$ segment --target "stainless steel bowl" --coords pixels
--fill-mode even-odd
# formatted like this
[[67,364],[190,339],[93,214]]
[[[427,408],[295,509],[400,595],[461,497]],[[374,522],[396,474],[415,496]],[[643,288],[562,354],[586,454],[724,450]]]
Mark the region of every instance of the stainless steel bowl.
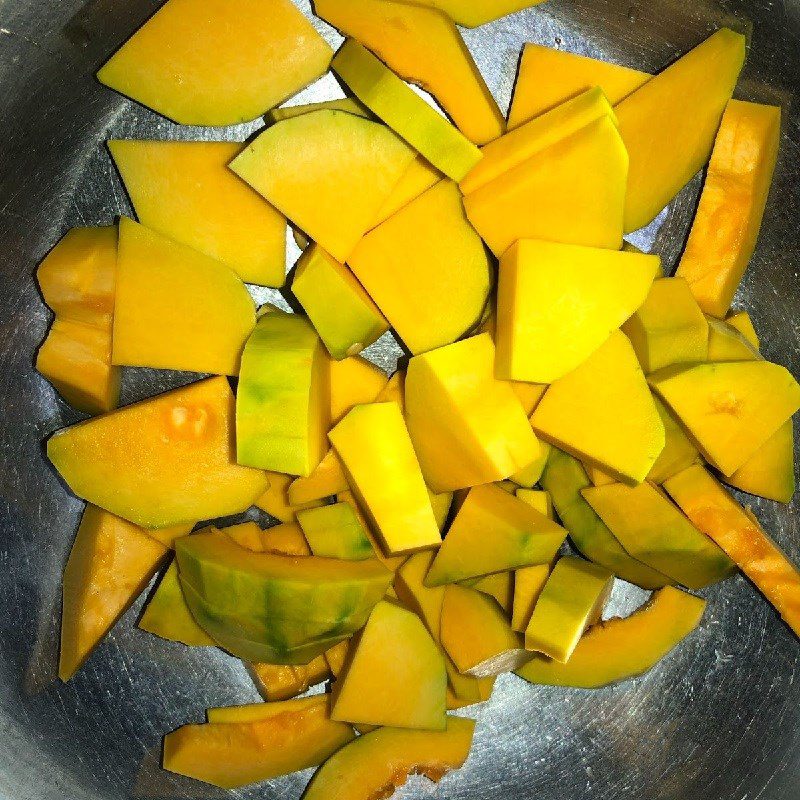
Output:
[[[179,128],[100,86],[92,76],[98,66],[158,5],[151,0],[0,0],[0,471],[0,799],[9,800],[109,800],[113,798],[299,798],[308,772],[229,794],[158,769],[161,734],[188,721],[200,721],[207,706],[255,701],[256,693],[241,664],[218,651],[171,645],[134,628],[139,601],[68,685],[55,679],[61,572],[81,510],[44,459],[41,442],[52,430],[78,419],[31,366],[49,319],[33,280],[35,265],[70,225],[106,223],[130,208],[102,143],[109,137],[243,138],[259,125],[223,130]],[[555,800],[797,800],[800,796],[800,644],[743,577],[708,591],[709,608],[701,629],[646,677],[598,692],[532,687],[510,675],[501,678],[491,704],[480,709],[475,747],[466,768],[433,790],[422,780],[412,779],[400,797],[493,798]],[[800,250],[798,197],[800,114],[791,104],[800,85],[800,0],[646,0],[553,0],[464,35],[501,106],[508,104],[521,44],[528,40],[603,57],[656,71],[723,22],[752,30],[750,53],[738,93],[741,98],[782,103],[787,110],[781,155],[759,246],[738,301],[751,311],[762,337],[764,354],[800,374]],[[700,185],[698,177],[638,240],[673,263],[682,246]],[[756,512],[796,560],[800,558],[796,509],[755,502]],[[124,400],[131,401],[188,380],[191,376],[131,370],[125,377]],[[615,606],[629,611],[642,597],[638,589],[619,585]],[[297,99],[316,100],[336,90],[330,76]],[[386,367],[398,352],[384,341],[371,352]],[[341,40],[328,26],[316,23],[332,44]]]

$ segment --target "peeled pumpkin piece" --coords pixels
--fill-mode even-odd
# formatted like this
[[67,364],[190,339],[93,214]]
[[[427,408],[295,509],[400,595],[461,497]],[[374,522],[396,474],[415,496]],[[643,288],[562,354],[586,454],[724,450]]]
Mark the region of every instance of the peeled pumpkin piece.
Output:
[[450,491],[503,479],[530,465],[539,453],[539,445],[518,398],[509,384],[496,378],[494,373],[495,351],[489,334],[482,334],[412,358],[409,364],[406,382],[406,421],[427,483],[434,492]]
[[[260,694],[268,700],[267,706],[272,708],[274,701],[287,700],[301,694],[330,677],[330,671],[326,660],[322,654],[305,665],[276,665],[258,662],[247,665]],[[212,715],[209,710],[209,722],[235,721],[221,718],[217,715]]]
[[482,158],[459,183],[462,192],[466,195],[483,186],[512,168],[521,164],[542,150],[584,127],[591,122],[603,116],[609,116],[613,121],[614,115],[612,107],[599,87],[593,87],[536,118],[481,147]]
[[594,486],[600,486],[615,483],[616,479],[598,467],[593,465],[589,462],[583,464],[583,467],[589,479]]
[[340,263],[314,243],[305,250],[297,264],[292,282],[292,292],[302,306],[333,359],[338,361],[357,354],[374,342],[389,329],[389,325],[378,308],[346,265]]
[[275,553],[296,556],[311,556],[312,552],[302,530],[298,524],[293,522],[276,525],[260,531],[262,552]]
[[664,428],[630,342],[619,330],[615,332],[580,366],[552,384],[531,418],[534,430],[546,440],[582,459],[590,460],[606,471],[636,482],[643,481],[664,447],[665,439]]
[[300,11],[288,0],[169,0],[110,58],[97,74],[99,81],[183,125],[227,126],[250,121],[292,96],[326,72],[332,55],[331,49]]
[[373,226],[376,227],[422,194],[443,178],[442,174],[421,155],[417,155],[415,159],[411,162],[394,187],[391,193],[386,199],[373,222]]
[[556,513],[569,534],[571,541],[580,552],[590,560],[607,568],[618,577],[646,589],[659,588],[671,582],[668,577],[630,556],[591,507],[581,495],[581,490],[592,485],[580,462],[568,454],[553,447],[541,480],[541,486],[550,493]]
[[444,654],[448,677],[447,702],[448,711],[488,701],[491,697],[496,680],[496,676],[490,676],[482,678],[477,678],[460,673],[450,659]]
[[[491,289],[492,271],[489,258],[480,239],[465,217],[460,193],[456,184],[448,180],[441,180],[365,236],[351,254],[348,264],[408,349],[415,354],[443,346],[459,338],[478,323]],[[425,288],[424,299],[418,290],[423,284]]]
[[585,631],[598,621],[610,596],[614,580],[613,574],[604,568],[575,556],[564,556],[557,561],[535,605],[525,632],[525,649],[539,651],[561,663],[568,662]]
[[368,108],[443,174],[456,181],[461,180],[482,157],[481,151],[440,113],[432,107],[378,58],[355,40],[348,38],[336,54],[331,65],[333,70]]
[[504,121],[497,105],[457,28],[445,14],[438,10],[390,0],[316,0],[315,12],[346,35],[352,37],[377,55],[387,66],[404,79],[421,87],[432,94],[463,134],[475,144],[480,145],[499,137],[504,131]]
[[144,528],[146,533],[153,538],[173,550],[175,540],[191,533],[196,524],[195,520],[190,522],[180,523],[171,526],[156,528]]
[[764,212],[777,158],[781,131],[781,107],[730,100],[724,112],[711,156],[705,182],[692,226],[676,275],[685,278],[704,312],[722,318],[727,312],[753,253]]
[[196,623],[184,600],[178,577],[177,564],[173,561],[162,577],[154,593],[149,600],[138,623],[139,628],[167,640],[179,642],[189,646],[216,646],[216,642]]
[[655,406],[664,426],[665,432],[665,444],[661,453],[648,474],[647,480],[660,485],[668,478],[700,460],[700,456],[696,446],[689,438],[681,425],[658,397],[654,396]]
[[540,451],[537,457],[525,467],[510,476],[510,480],[519,486],[525,489],[532,489],[539,481],[549,456],[550,448],[549,444],[540,440],[539,443]]
[[264,547],[263,540],[261,535],[263,531],[257,523],[253,521],[249,521],[219,529],[219,531],[241,547],[256,552],[264,552]]
[[441,625],[441,644],[460,672],[475,677],[488,677],[517,669],[529,659],[531,654],[523,648],[521,637],[511,629],[507,617],[495,599],[476,590],[455,584],[451,584],[446,587],[442,608]]
[[226,265],[187,246],[171,240],[123,216],[119,224],[119,243],[112,354],[114,364],[232,375],[238,374],[242,349],[255,324],[255,306],[241,279]]
[[458,511],[425,579],[426,586],[435,586],[551,561],[566,537],[565,529],[526,503],[492,484],[486,484],[472,488]]
[[414,157],[414,151],[384,125],[340,111],[323,109],[300,115],[274,124],[246,146],[240,155],[231,162],[229,167],[339,262],[345,262],[364,233],[370,228],[381,206]]
[[508,115],[508,130],[515,129],[525,122],[541,115],[592,87],[598,87],[604,94],[611,105],[615,105],[651,78],[648,73],[589,57],[533,43],[526,43],[523,49],[511,104]]
[[372,800],[403,785],[410,774],[422,774],[436,783],[448,772],[462,766],[467,759],[472,742],[475,721],[461,717],[447,716],[445,730],[435,732],[384,727],[359,737],[330,757],[314,775],[303,796],[303,800]]
[[47,455],[63,479],[77,496],[135,523],[150,528],[161,528],[182,522],[217,518],[245,511],[266,488],[267,478],[263,472],[238,465],[233,461],[234,439],[234,398],[226,378],[217,377],[197,382],[59,431],[47,441]]
[[418,461],[401,412],[395,402],[367,404],[356,406],[329,433],[330,440],[343,463],[353,488],[372,521],[388,553],[393,554],[438,546],[442,540]]
[[331,100],[302,104],[285,106],[271,109],[265,116],[267,122],[272,124],[304,114],[323,109],[343,111],[367,119],[372,119],[373,115],[357,98],[348,96]]
[[288,495],[289,488],[293,483],[293,476],[275,472],[266,473],[269,484],[265,491],[254,501],[254,505],[271,516],[284,523],[293,523],[298,512],[304,509],[319,507],[322,503],[321,499],[315,499],[308,501],[293,503]]
[[245,282],[276,287],[282,286],[285,279],[285,245],[286,223],[284,217],[228,169],[228,165],[244,147],[237,142],[111,140],[108,146],[140,222],[148,228],[226,264]]
[[653,594],[646,604],[627,618],[616,618],[602,622],[590,629],[580,641],[566,665],[542,656],[536,656],[516,672],[519,676],[534,684],[587,688],[598,688],[639,676],[651,669],[697,627],[704,613],[706,600],[668,586]]
[[784,367],[761,360],[702,364],[685,367],[670,367],[653,374],[649,379],[653,388],[675,414],[696,442],[705,458],[725,475],[731,475],[749,459],[800,407],[800,385]]
[[331,422],[336,425],[355,405],[374,402],[387,385],[389,378],[381,368],[361,356],[352,356],[341,360],[329,362]]
[[516,498],[521,500],[532,507],[541,514],[553,520],[554,516],[552,501],[549,492],[542,490],[537,490],[522,488],[517,488],[515,492]]
[[299,699],[289,705],[279,702],[258,702],[244,705],[209,708],[206,712],[207,723],[222,723],[253,722],[268,719],[283,713],[289,708],[296,710],[307,708],[312,708],[320,703],[319,695]]
[[440,9],[458,25],[468,28],[475,28],[526,8],[538,5],[542,0],[481,0],[477,3],[472,0],[413,0],[414,4],[436,8]]
[[97,325],[109,324],[114,311],[118,235],[116,226],[82,227],[70,229],[43,260],[36,271],[36,278],[46,304],[59,318]]
[[261,316],[244,349],[238,385],[236,413],[237,461],[241,464],[293,475],[308,475],[320,462],[327,449],[326,435],[329,424],[329,387],[326,356],[322,342],[305,317],[276,311]]
[[74,675],[101,640],[146,586],[167,554],[167,548],[146,535],[142,529],[92,505],[87,505],[68,559],[63,578],[63,601],[59,666],[59,678],[65,682]]
[[248,722],[226,722],[184,726],[164,736],[163,766],[165,770],[194,778],[221,788],[232,789],[318,765],[354,738],[355,734],[350,726],[329,719],[328,697],[322,694],[318,698],[282,701],[280,710],[268,717]]
[[415,611],[425,624],[436,643],[440,641],[441,610],[445,590],[444,586],[427,586],[425,579],[435,555],[435,551],[422,551],[412,555],[400,566],[395,575],[394,586],[400,600],[409,608]]
[[514,573],[514,590],[511,615],[511,628],[522,634],[528,626],[532,613],[540,595],[546,584],[553,567],[553,562],[546,564],[536,565],[519,569]]
[[659,268],[660,259],[654,256],[535,240],[523,240],[512,245],[501,257],[497,298],[496,373],[500,378],[539,383],[551,383],[579,366],[607,340],[609,336],[645,302]]
[[706,315],[706,319],[708,326],[708,352],[707,361],[712,362],[743,361],[760,359],[760,355],[757,348],[738,330],[725,321]]
[[608,526],[615,536],[630,554],[663,573],[678,583],[696,590],[725,579],[735,572],[736,567],[720,548],[707,536],[696,528],[662,492],[646,481],[633,488],[620,483],[584,489],[582,495]]
[[472,192],[464,198],[464,207],[469,220],[495,255],[499,257],[518,239],[538,239],[617,250],[622,246],[623,214],[628,168],[628,155],[614,121],[608,116],[603,116],[546,148]]
[[514,575],[512,571],[506,571],[491,574],[478,578],[469,579],[462,584],[482,593],[495,599],[507,616],[511,616],[513,603]]
[[624,229],[627,234],[648,224],[708,160],[722,115],[736,85],[745,57],[745,36],[724,27],[644,84],[615,107],[621,135],[630,159],[627,192],[625,200]]
[[120,368],[112,365],[112,328],[110,319],[102,325],[56,317],[36,355],[36,368],[53,386],[68,403],[80,411],[90,414],[97,414],[110,411],[117,407],[119,401],[121,374]]
[[796,635],[800,636],[800,569],[792,563],[776,542],[763,530],[753,514],[738,503],[709,472],[699,465],[694,465],[668,480],[663,487],[694,524],[721,547],[773,606]]
[[726,322],[740,332],[751,345],[757,350],[760,348],[760,340],[748,311],[737,311],[728,314],[725,319]]
[[338,677],[333,690],[332,718],[346,722],[442,731],[446,725],[445,695],[447,682],[444,661],[438,647],[417,615],[389,601],[381,601],[376,605],[359,637],[343,674]]
[[745,492],[783,503],[790,503],[795,491],[794,448],[793,422],[789,419],[740,467],[730,476],[725,479],[726,483]]
[[686,281],[679,277],[655,279],[645,300],[621,328],[632,343],[643,370],[647,373],[675,364],[699,363],[706,360],[708,355],[709,326]]
[[[374,531],[373,524],[367,518],[367,513],[351,491],[347,490],[337,493],[335,501],[346,503],[352,507],[360,521],[364,530],[372,545],[378,559],[387,569],[394,573],[407,558],[407,554],[391,555],[387,553],[379,537]],[[387,590],[387,596],[392,596],[393,588]]]
[[[288,502],[292,507],[315,501],[348,490],[349,486],[341,461],[332,447],[327,452],[318,465],[308,476],[298,478],[290,482],[286,491]],[[264,508],[270,513],[277,516],[267,508]]]
[[351,506],[342,502],[298,512],[297,518],[313,554],[318,556],[351,560],[358,560],[375,557],[374,550],[361,522]]

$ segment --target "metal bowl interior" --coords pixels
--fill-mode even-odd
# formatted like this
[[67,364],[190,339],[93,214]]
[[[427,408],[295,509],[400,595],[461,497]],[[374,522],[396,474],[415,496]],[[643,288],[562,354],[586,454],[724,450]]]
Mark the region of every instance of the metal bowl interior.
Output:
[[[201,720],[206,706],[254,701],[257,695],[242,665],[221,652],[169,644],[135,629],[140,599],[68,685],[55,679],[61,574],[81,508],[48,467],[41,444],[49,432],[78,418],[31,366],[49,320],[33,279],[36,263],[71,225],[107,223],[130,208],[103,142],[112,137],[245,138],[261,124],[222,130],[179,128],[97,84],[94,69],[157,7],[151,0],[20,0],[0,4],[0,120],[3,132],[0,171],[0,616],[0,797],[4,800],[93,800],[117,798],[299,798],[308,772],[229,794],[159,770],[160,736],[183,723]],[[646,677],[596,692],[532,687],[511,675],[501,678],[491,703],[479,709],[476,743],[466,768],[441,782],[434,795],[445,798],[539,798],[543,800],[616,800],[627,796],[656,800],[796,800],[800,794],[800,645],[767,604],[741,577],[707,591],[709,607],[701,629]],[[750,311],[762,336],[764,355],[800,373],[798,196],[800,112],[790,105],[800,84],[800,3],[795,0],[696,0],[554,0],[464,35],[502,108],[509,100],[521,44],[527,40],[606,58],[647,70],[657,70],[725,22],[751,31],[750,54],[737,96],[781,104],[787,109],[781,156],[758,249],[737,301]],[[699,176],[635,242],[661,254],[670,268],[681,250],[700,186]],[[759,516],[795,559],[800,559],[796,508],[751,500]],[[192,376],[131,370],[125,377],[125,402],[189,381]],[[330,76],[302,93],[294,102],[331,97],[338,87]],[[631,610],[644,595],[622,584],[615,591],[614,610]],[[399,351],[386,339],[369,351],[378,362],[390,368]],[[414,778],[398,797],[428,796],[432,789]],[[319,20],[316,25],[333,44],[341,38]],[[259,300],[277,295],[261,290]]]

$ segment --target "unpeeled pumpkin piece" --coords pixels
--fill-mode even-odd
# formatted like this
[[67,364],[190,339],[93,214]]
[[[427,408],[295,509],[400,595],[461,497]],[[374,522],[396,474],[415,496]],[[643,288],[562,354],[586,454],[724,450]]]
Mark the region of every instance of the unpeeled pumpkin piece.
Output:
[[615,618],[594,626],[580,641],[566,665],[541,656],[536,656],[516,672],[519,676],[534,684],[589,688],[599,688],[641,675],[652,668],[698,626],[706,606],[705,600],[669,586],[653,594],[646,604],[627,618]]
[[497,301],[496,373],[499,378],[538,383],[551,383],[579,366],[624,322],[643,304],[658,272],[660,260],[655,256],[533,240],[522,240],[514,244],[503,254],[500,265]]
[[47,455],[75,495],[147,528],[161,528],[183,522],[217,518],[245,511],[268,485],[264,472],[235,464],[234,459],[234,398],[227,380],[220,377],[200,381],[56,432],[47,442]]
[[737,568],[716,544],[696,528],[662,492],[646,481],[634,487],[630,487],[620,483],[584,489],[582,495],[608,526],[620,542],[630,554],[690,589],[699,589],[729,577]]
[[438,10],[390,0],[317,0],[314,5],[317,14],[345,34],[354,38],[374,53],[399,76],[431,93],[465,136],[478,146],[492,140],[503,134],[504,121],[497,105],[457,28],[445,14]]
[[431,730],[444,730],[446,726],[445,701],[447,678],[442,654],[423,623],[416,614],[389,601],[381,601],[376,605],[359,637],[343,674],[338,677],[334,687],[331,714],[333,719],[354,723]]
[[331,67],[366,106],[442,173],[456,181],[461,180],[482,158],[481,151],[441,114],[435,110],[379,59],[354,39],[347,39],[334,58]]
[[382,205],[403,173],[414,158],[414,151],[384,125],[337,110],[323,109],[286,119],[271,126],[245,147],[241,154],[231,162],[229,167],[339,262],[345,262],[364,233],[371,227]]
[[255,324],[255,305],[241,280],[228,266],[185,245],[169,239],[123,216],[119,224],[119,241],[112,355],[114,364],[230,375],[238,374],[242,349]]
[[338,361],[357,354],[373,343],[389,329],[389,325],[378,308],[346,265],[341,264],[317,245],[313,244],[307,248],[297,263],[292,284],[292,292],[302,306],[333,359]]
[[614,121],[604,116],[546,148],[467,195],[463,201],[467,217],[495,255],[499,257],[518,239],[539,239],[618,250],[622,246],[623,216],[628,167],[628,156]]
[[533,429],[545,439],[578,457],[600,465],[605,470],[635,482],[644,480],[664,447],[665,439],[664,427],[630,342],[620,331],[614,331],[602,346],[577,368],[552,384],[532,416]]
[[651,78],[648,73],[589,57],[533,43],[526,43],[523,49],[508,118],[508,130],[515,129],[525,122],[541,115],[592,87],[597,87],[604,93],[610,104],[615,105]]
[[460,188],[465,195],[474,191],[510,169],[524,162],[540,151],[584,127],[591,122],[603,116],[609,116],[614,119],[613,109],[600,88],[594,87],[569,100],[514,130],[485,145],[481,149],[483,156],[479,161],[460,182]]
[[227,126],[252,120],[296,93],[327,71],[332,54],[331,48],[290,0],[169,0],[116,52],[97,74],[101,82],[183,125]]
[[242,356],[236,411],[237,459],[240,464],[295,475],[308,475],[318,465],[326,451],[326,437],[330,416],[327,360],[322,342],[306,318],[276,310],[261,316],[246,345]]
[[565,529],[523,501],[492,484],[485,484],[471,489],[455,517],[425,579],[426,586],[435,586],[551,561],[566,537]]
[[776,542],[765,532],[751,512],[740,505],[702,465],[694,465],[669,479],[664,485],[665,489],[694,524],[721,547],[773,606],[796,635],[800,637],[800,569],[792,563]]
[[244,145],[234,142],[111,140],[108,146],[140,222],[150,229],[193,248],[229,266],[245,282],[276,287],[282,286],[285,279],[285,244],[286,222],[282,215],[228,169],[228,165],[242,150]]
[[387,552],[393,554],[438,546],[442,540],[418,461],[400,409],[392,402],[357,405],[329,432],[329,438],[344,465],[354,491],[372,520]]
[[621,135],[630,159],[623,228],[627,234],[648,224],[708,160],[722,115],[734,89],[745,58],[745,36],[724,27],[644,84],[615,107]]
[[447,715],[445,731],[424,731],[385,727],[359,737],[330,757],[314,775],[304,794],[304,800],[374,800],[404,784],[411,774],[422,774],[437,783],[448,771],[461,767],[467,759],[471,747],[475,724],[473,720]]
[[[466,219],[458,186],[450,180],[442,180],[371,231],[358,243],[348,261],[350,267],[409,350],[416,354],[446,345],[462,336],[478,323],[491,289],[492,270],[489,258],[479,237]],[[424,296],[419,291],[420,285],[425,287]]]
[[64,682],[71,678],[97,645],[149,582],[168,552],[167,548],[151,538],[140,528],[93,505],[87,505],[68,559],[63,578],[63,602],[59,664],[59,677]]
[[730,476],[725,479],[726,483],[748,493],[783,503],[790,503],[795,491],[794,446],[793,423],[790,418],[743,464]]
[[727,312],[753,253],[765,208],[778,153],[781,130],[781,111],[780,107],[730,100],[723,116],[711,156],[705,182],[693,224],[676,275],[685,278],[703,311],[722,318]]
[[269,716],[250,721],[232,722],[211,722],[200,725],[185,725],[164,737],[163,767],[168,771],[191,777],[222,788],[232,789],[318,765],[354,738],[355,734],[350,726],[330,719],[327,695],[283,701],[272,706]]
[[705,458],[725,475],[731,475],[755,453],[800,407],[800,385],[784,367],[761,360],[701,364],[687,367],[670,367],[653,374],[649,379],[653,388],[676,415],[698,445]]
[[517,397],[508,383],[494,378],[494,348],[489,334],[482,334],[410,359],[406,382],[406,420],[426,481],[434,492],[444,492],[500,480],[528,466],[539,454],[539,445]]

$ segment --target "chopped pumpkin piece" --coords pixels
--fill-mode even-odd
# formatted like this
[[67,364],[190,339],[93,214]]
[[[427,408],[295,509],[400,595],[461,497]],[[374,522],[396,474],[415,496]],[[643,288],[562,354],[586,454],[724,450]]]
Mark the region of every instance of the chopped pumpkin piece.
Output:
[[593,87],[599,87],[607,98],[610,104],[615,105],[650,79],[651,75],[637,70],[562,50],[548,47],[535,43],[526,43],[523,49],[508,118],[508,130],[516,128],[528,120],[535,118],[564,102]]
[[292,96],[326,72],[332,55],[331,48],[290,0],[169,0],[114,54],[97,74],[101,82],[183,125],[226,126],[250,121]]
[[304,114],[323,109],[343,111],[367,119],[372,119],[373,115],[360,101],[353,97],[348,96],[331,100],[285,106],[271,109],[265,116],[267,122],[272,124]]
[[268,485],[264,472],[235,464],[233,460],[234,399],[226,378],[211,378],[149,399],[57,432],[47,442],[47,455],[65,481],[78,496],[126,519],[150,528],[163,527],[186,521],[216,518],[245,511]]
[[408,166],[381,207],[373,223],[376,227],[429,189],[443,178],[442,173],[435,169],[422,155],[418,155]]
[[[297,512],[308,508],[315,508],[322,505],[322,498],[299,502],[292,502],[288,492],[295,482],[290,475],[274,472],[266,473],[270,486],[253,502],[256,506],[266,513],[284,523],[290,523],[295,521]],[[323,497],[330,493],[326,493]]]
[[478,2],[471,0],[415,0],[420,5],[429,6],[440,9],[459,25],[468,28],[475,28],[510,14],[539,4],[542,0],[482,0]]
[[[607,340],[608,336],[644,304],[659,267],[659,257],[536,240],[522,240],[512,245],[501,257],[497,300],[496,373],[500,378],[539,383],[551,383],[579,366]],[[707,339],[703,336],[704,356]]]
[[706,315],[709,333],[707,361],[712,362],[741,361],[760,359],[760,355],[757,348],[736,328],[725,321]]
[[645,478],[663,449],[665,440],[664,428],[630,342],[621,332],[615,330],[600,348],[577,368],[552,384],[532,417],[533,429],[545,439],[582,459],[588,459],[605,470],[634,481],[640,481]]
[[391,602],[382,601],[376,605],[359,637],[343,674],[338,677],[333,689],[332,718],[346,722],[441,731],[446,728],[445,703],[447,679],[443,657],[437,645],[417,615]]
[[314,555],[323,557],[356,560],[375,557],[374,550],[361,522],[351,505],[343,502],[300,511],[297,515],[298,521]]
[[541,514],[553,520],[554,518],[552,499],[548,491],[519,488],[514,492],[516,497],[532,507]]
[[[329,677],[330,673],[326,659],[321,654],[306,665],[276,665],[258,662],[249,664],[249,670],[260,693],[268,702],[268,707],[273,708],[274,701],[287,700],[305,692],[311,687],[320,683]],[[209,722],[232,721],[216,717],[209,712]]]
[[449,491],[503,479],[530,465],[539,453],[539,445],[518,398],[508,383],[497,379],[494,374],[494,347],[488,334],[482,334],[410,359],[406,384],[406,417],[409,430],[427,483],[436,492]]
[[228,169],[228,164],[244,147],[237,142],[111,140],[108,145],[140,222],[151,230],[191,247],[229,266],[245,282],[276,287],[282,286],[285,279],[285,245],[286,223],[284,217]]
[[704,613],[706,600],[668,586],[655,593],[643,607],[627,618],[615,618],[595,625],[579,642],[568,663],[562,664],[542,656],[536,656],[516,672],[524,679],[535,684],[592,688],[599,688],[641,675],[651,669],[697,627]]
[[[461,337],[478,322],[490,292],[492,277],[490,262],[482,242],[465,217],[460,193],[456,184],[448,180],[442,180],[415,199],[364,237],[355,249],[347,263],[410,351],[420,353],[445,345]],[[425,288],[424,302],[418,289],[423,284]]]
[[261,547],[261,552],[282,554],[294,556],[310,556],[312,552],[302,530],[297,523],[283,523],[260,531]]
[[527,566],[550,562],[566,537],[566,532],[562,527],[521,500],[491,484],[485,484],[471,489],[455,518],[433,562],[425,581],[427,586],[435,586]]
[[793,424],[790,418],[743,464],[730,476],[725,479],[726,483],[745,492],[783,503],[791,502],[795,489],[794,446]]
[[[548,443],[539,440],[539,453],[534,460],[525,467],[510,476],[512,482],[525,489],[531,489],[539,482],[548,458],[551,447]],[[514,382],[513,388],[516,386],[525,385],[520,382]]]
[[683,428],[670,411],[658,397],[654,395],[655,406],[664,426],[665,432],[665,444],[661,453],[648,474],[647,479],[653,483],[660,484],[668,478],[699,460],[700,456],[697,448],[689,438]]
[[730,100],[723,115],[712,153],[705,182],[693,224],[676,275],[685,278],[703,310],[716,317],[723,317],[728,311],[734,295],[754,251],[777,158],[781,131],[781,111],[780,107]]
[[506,614],[510,616],[512,612],[514,584],[514,575],[512,571],[505,571],[466,580],[461,584],[494,598]]
[[384,125],[340,111],[322,109],[284,120],[269,127],[250,143],[230,165],[235,172],[338,261],[345,262],[362,236],[371,226],[381,206],[414,157],[414,152]]
[[513,630],[522,633],[526,630],[535,606],[552,570],[553,562],[546,564],[535,565],[516,570],[514,577],[514,592],[512,604],[511,625]]
[[167,554],[167,548],[151,538],[140,528],[93,505],[87,504],[64,573],[59,676],[62,681],[70,680],[101,640],[146,586]]
[[401,601],[409,608],[415,611],[426,625],[436,643],[440,641],[441,608],[445,590],[443,586],[427,586],[425,579],[436,553],[432,551],[423,551],[411,555],[396,572],[394,586]]
[[624,225],[625,232],[631,232],[649,223],[707,161],[726,105],[732,94],[745,58],[745,37],[727,28],[723,28],[645,83],[616,106],[619,130],[630,158]]
[[737,311],[728,314],[725,320],[729,325],[737,329],[757,351],[760,347],[760,340],[748,311]]
[[340,460],[334,449],[330,448],[318,465],[308,476],[299,477],[290,483],[287,490],[287,498],[291,506],[298,506],[348,490],[349,486]]
[[752,513],[738,504],[713,476],[700,465],[694,465],[669,479],[663,486],[693,523],[720,546],[774,607],[790,628],[800,637],[800,569],[792,563],[778,545],[761,527]]
[[389,378],[381,368],[359,356],[352,356],[338,361],[329,362],[331,408],[331,423],[336,424],[355,406],[360,404],[374,402],[387,385]]

